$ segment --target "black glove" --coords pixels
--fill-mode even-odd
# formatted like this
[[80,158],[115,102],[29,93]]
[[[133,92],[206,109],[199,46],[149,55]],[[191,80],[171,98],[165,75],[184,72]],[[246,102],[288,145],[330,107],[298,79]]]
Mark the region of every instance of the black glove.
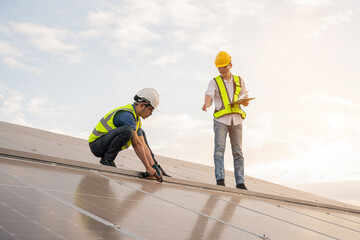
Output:
[[141,174],[143,178],[146,178],[150,176],[147,172],[142,172]]
[[154,168],[158,176],[160,176],[159,180],[158,178],[157,181],[162,182],[163,181],[161,172],[159,168],[155,163],[152,167]]
[[[162,182],[163,182],[163,181],[160,169],[158,167],[155,163],[152,167],[154,168],[158,176],[160,176],[159,180],[158,178],[157,181]],[[143,178],[146,178],[150,176],[148,172],[142,172],[141,174]]]

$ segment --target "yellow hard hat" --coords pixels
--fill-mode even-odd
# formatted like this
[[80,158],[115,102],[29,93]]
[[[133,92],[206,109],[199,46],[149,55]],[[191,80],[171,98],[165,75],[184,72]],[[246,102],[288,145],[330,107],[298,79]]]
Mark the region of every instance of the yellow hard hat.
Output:
[[217,55],[215,61],[215,66],[218,68],[227,66],[230,62],[231,64],[231,57],[228,53],[224,51],[220,51]]

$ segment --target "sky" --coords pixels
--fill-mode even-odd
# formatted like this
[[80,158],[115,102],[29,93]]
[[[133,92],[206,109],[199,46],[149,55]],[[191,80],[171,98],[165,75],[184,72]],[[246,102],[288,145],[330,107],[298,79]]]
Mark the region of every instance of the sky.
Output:
[[[360,80],[360,30],[360,1],[356,0],[181,0],[119,0],[75,0],[69,1],[51,0],[0,0],[0,120],[87,139],[100,118],[114,108],[131,103],[136,92],[145,87],[156,88],[160,95],[160,109],[142,123],[154,154],[213,166],[213,138],[212,119],[213,105],[207,112],[201,111],[208,82],[218,74],[214,61],[216,54],[224,49],[232,56],[232,73],[241,76],[245,81],[249,96],[256,98],[245,109],[247,116],[243,128],[243,147],[246,175],[311,192],[349,203],[360,205]],[[233,170],[230,145],[228,140],[225,158],[226,169]]]

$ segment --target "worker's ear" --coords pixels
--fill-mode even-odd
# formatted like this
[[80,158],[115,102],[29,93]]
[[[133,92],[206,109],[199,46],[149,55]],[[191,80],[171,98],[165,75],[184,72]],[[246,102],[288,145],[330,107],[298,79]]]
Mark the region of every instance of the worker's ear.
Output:
[[146,108],[146,104],[148,103],[142,102],[140,103],[141,109],[145,109]]

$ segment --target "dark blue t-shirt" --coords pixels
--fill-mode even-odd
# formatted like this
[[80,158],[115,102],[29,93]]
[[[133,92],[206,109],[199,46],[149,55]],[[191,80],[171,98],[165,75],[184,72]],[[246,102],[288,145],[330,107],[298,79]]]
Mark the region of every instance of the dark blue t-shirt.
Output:
[[[136,129],[136,123],[134,115],[130,112],[126,111],[118,111],[115,115],[113,119],[113,122],[116,127],[125,126],[131,126],[135,131]],[[142,130],[140,127],[137,132],[138,137],[139,136],[142,136]]]

